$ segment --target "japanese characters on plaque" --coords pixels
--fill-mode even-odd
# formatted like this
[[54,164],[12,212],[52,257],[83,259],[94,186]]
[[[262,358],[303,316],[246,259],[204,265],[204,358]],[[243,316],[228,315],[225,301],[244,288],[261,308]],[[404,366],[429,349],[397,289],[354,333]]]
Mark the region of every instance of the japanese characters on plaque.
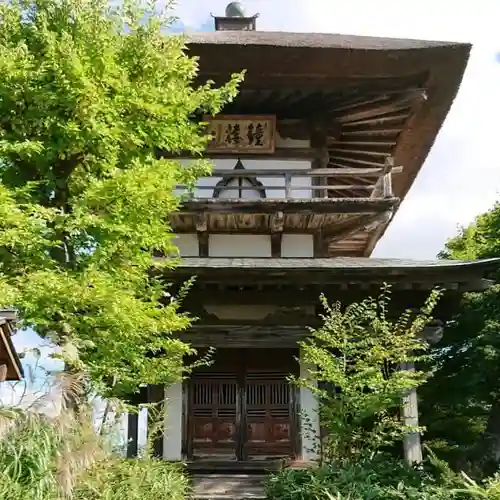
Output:
[[236,116],[226,115],[219,115],[215,117],[205,117],[204,119],[208,124],[208,133],[213,137],[207,147],[207,153],[227,153],[270,154],[275,152],[275,138],[276,120],[275,116],[262,116],[240,115]]

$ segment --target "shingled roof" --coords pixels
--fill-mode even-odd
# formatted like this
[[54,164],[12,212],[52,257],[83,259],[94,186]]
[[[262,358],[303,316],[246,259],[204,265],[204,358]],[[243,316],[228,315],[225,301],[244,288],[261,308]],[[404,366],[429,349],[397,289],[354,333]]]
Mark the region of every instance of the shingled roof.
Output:
[[500,258],[495,258],[472,261],[448,260],[421,260],[399,259],[343,257],[329,258],[224,258],[218,257],[206,258],[186,257],[180,262],[179,267],[184,268],[216,268],[247,269],[251,270],[264,269],[288,270],[299,269],[330,271],[367,270],[413,271],[434,270],[448,271],[462,269],[482,271],[494,270],[500,268]]
[[342,257],[332,258],[218,258],[183,258],[173,273],[176,278],[184,279],[188,276],[197,276],[201,281],[230,283],[242,285],[259,282],[296,285],[305,284],[320,284],[325,285],[342,284],[395,283],[400,284],[405,283],[428,289],[438,286],[454,290],[459,289],[463,291],[483,290],[493,283],[487,279],[500,269],[500,258],[474,261],[463,261],[443,260],[421,261],[413,260]]

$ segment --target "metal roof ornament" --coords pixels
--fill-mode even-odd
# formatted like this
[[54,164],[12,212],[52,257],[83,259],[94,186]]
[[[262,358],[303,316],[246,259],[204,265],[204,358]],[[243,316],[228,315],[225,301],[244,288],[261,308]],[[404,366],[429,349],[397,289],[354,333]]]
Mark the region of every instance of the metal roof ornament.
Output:
[[225,12],[225,16],[230,18],[239,17],[243,18],[246,17],[245,14],[244,8],[241,2],[235,1],[234,2],[230,2],[226,7]]

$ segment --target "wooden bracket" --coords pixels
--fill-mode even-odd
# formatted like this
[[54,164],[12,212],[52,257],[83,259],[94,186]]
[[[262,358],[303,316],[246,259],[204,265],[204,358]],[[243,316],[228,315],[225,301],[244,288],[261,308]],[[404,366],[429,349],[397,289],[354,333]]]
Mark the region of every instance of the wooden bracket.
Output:
[[284,228],[284,216],[283,212],[274,212],[270,217],[270,229],[272,233],[276,233],[283,232]]
[[209,257],[209,246],[208,223],[208,218],[207,214],[201,213],[195,215],[195,224],[197,233],[198,241],[198,249],[199,257]]
[[270,216],[270,220],[271,242],[271,255],[273,258],[277,258],[281,257],[282,238],[284,227],[284,216],[283,212],[275,212]]
[[198,213],[200,214],[196,214],[195,219],[196,230],[198,233],[201,232],[207,232],[208,228],[208,219],[207,215],[203,213]]

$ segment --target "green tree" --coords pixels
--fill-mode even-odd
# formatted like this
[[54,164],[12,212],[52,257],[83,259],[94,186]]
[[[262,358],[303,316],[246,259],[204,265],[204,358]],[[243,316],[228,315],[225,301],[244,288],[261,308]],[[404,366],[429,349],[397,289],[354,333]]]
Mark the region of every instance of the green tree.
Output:
[[[495,468],[500,459],[500,285],[495,285],[483,292],[465,294],[459,314],[446,329],[442,340],[434,353],[435,373],[431,382],[422,388],[422,416],[428,431],[428,439],[442,442],[449,458],[455,461],[457,466],[466,467],[467,462],[475,468],[489,470],[488,463]],[[466,260],[500,257],[500,203],[496,203],[492,209],[478,216],[472,224],[460,230],[459,234],[447,242],[439,257]]]
[[[432,319],[431,315],[439,297],[439,291],[433,291],[419,312],[408,310],[396,318],[390,308],[390,289],[385,287],[378,298],[369,298],[344,308],[338,303],[330,305],[322,298],[324,308],[323,325],[312,333],[311,337],[301,343],[304,361],[313,367],[308,377],[295,380],[300,385],[309,388],[320,402],[319,420],[325,433],[321,446],[324,461],[341,463],[345,460],[373,457],[402,438],[405,432],[418,430],[408,428],[400,418],[400,409],[405,395],[422,384],[428,375],[420,369],[397,369],[403,367],[411,367],[422,359],[428,346],[423,337],[423,329]],[[316,386],[315,380],[322,381]]]
[[172,334],[188,327],[191,319],[179,310],[179,300],[169,296],[154,267],[175,265],[175,257],[160,265],[152,254],[172,255],[175,250],[168,216],[178,208],[180,200],[175,195],[176,184],[189,184],[210,166],[200,161],[187,168],[158,157],[157,151],[202,153],[208,139],[199,116],[216,113],[235,96],[242,75],[234,75],[227,84],[217,89],[210,82],[197,84],[197,60],[186,55],[184,39],[162,34],[169,21],[168,12],[159,12],[154,4],[143,10],[135,0],[113,7],[107,0],[17,0],[0,4],[0,303],[19,308],[23,326],[34,328],[38,333],[62,346],[62,354],[73,369],[86,371],[102,394],[120,395],[136,390],[139,383],[166,383],[180,376],[183,356],[191,349]]

